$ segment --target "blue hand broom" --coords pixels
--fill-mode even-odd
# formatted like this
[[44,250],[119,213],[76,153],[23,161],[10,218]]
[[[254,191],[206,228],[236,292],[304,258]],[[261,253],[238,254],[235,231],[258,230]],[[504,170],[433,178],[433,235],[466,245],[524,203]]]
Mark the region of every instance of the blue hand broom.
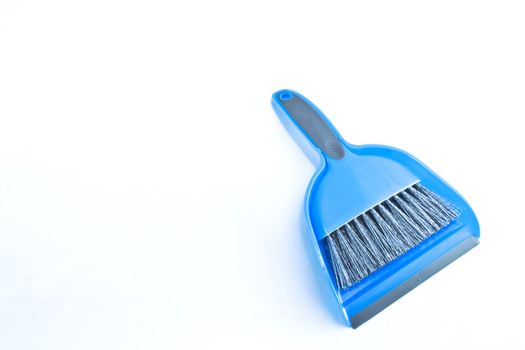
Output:
[[479,243],[479,225],[472,210],[463,198],[437,175],[408,153],[388,146],[372,145],[356,146],[346,142],[319,109],[301,95],[291,90],[280,90],[272,96],[272,105],[283,123],[317,167],[308,187],[305,199],[305,214],[308,228],[321,263],[325,270],[344,317],[350,326],[356,328]]

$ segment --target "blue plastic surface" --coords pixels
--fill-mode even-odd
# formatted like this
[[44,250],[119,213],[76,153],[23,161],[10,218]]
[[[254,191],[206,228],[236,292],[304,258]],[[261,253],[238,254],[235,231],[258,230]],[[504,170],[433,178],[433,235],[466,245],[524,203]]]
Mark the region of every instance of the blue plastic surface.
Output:
[[[284,125],[317,168],[306,191],[305,202],[305,212],[306,226],[312,239],[319,258],[346,320],[351,326],[351,317],[357,314],[369,305],[409,279],[467,239],[479,238],[479,224],[471,208],[462,196],[436,174],[410,154],[392,147],[377,145],[352,145],[344,140],[330,122],[314,105],[310,104],[330,126],[345,147],[345,158],[338,160],[332,159],[324,154],[286,111],[280,101],[283,95],[287,100],[297,97],[307,101],[303,96],[291,90],[281,90],[272,95],[272,105]],[[330,260],[322,240],[327,235],[345,223],[416,182],[420,183],[455,205],[461,212],[460,216],[449,225],[393,262],[376,271],[358,283],[342,291],[337,289],[334,275],[329,264]]]

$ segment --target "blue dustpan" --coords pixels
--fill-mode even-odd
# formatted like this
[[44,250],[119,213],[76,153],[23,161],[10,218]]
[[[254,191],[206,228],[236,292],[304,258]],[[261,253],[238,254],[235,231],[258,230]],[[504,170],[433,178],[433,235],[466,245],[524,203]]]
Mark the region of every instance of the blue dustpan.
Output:
[[[431,170],[408,153],[388,146],[374,145],[355,146],[346,142],[320,110],[300,94],[290,90],[281,90],[272,95],[272,105],[282,122],[317,167],[308,187],[305,198],[305,218],[318,256],[348,324],[354,328],[359,326],[441,269],[478,244],[479,240],[479,225],[473,211],[463,197]],[[458,210],[459,216],[448,225],[418,245],[349,288],[342,290],[337,287],[336,280],[323,239],[346,223],[394,195],[417,183],[421,184],[453,204]]]

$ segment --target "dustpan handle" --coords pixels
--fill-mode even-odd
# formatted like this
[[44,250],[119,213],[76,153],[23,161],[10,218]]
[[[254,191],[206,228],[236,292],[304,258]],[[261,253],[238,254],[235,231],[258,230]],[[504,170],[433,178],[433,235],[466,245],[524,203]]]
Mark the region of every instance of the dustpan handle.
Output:
[[335,129],[319,109],[309,101],[298,93],[291,90],[282,90],[273,94],[272,100],[272,104],[278,115],[282,118],[290,118],[312,145],[320,150],[324,154],[331,158],[336,160],[344,158],[345,154],[344,148]]

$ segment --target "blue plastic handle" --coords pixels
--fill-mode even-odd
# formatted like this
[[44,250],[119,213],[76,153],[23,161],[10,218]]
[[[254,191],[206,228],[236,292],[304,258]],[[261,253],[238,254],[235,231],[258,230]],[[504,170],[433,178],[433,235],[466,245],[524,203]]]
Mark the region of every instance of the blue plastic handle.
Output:
[[[300,138],[305,138],[308,143],[312,147],[321,155],[336,160],[344,158],[345,154],[345,149],[342,142],[342,139],[337,131],[326,117],[316,106],[303,96],[294,91],[286,89],[274,93],[272,97],[272,104],[276,112],[279,116],[292,135],[297,140],[297,131],[301,134]],[[296,130],[290,130],[291,125]],[[299,144],[303,144],[299,139]],[[310,152],[305,150],[307,154]]]

